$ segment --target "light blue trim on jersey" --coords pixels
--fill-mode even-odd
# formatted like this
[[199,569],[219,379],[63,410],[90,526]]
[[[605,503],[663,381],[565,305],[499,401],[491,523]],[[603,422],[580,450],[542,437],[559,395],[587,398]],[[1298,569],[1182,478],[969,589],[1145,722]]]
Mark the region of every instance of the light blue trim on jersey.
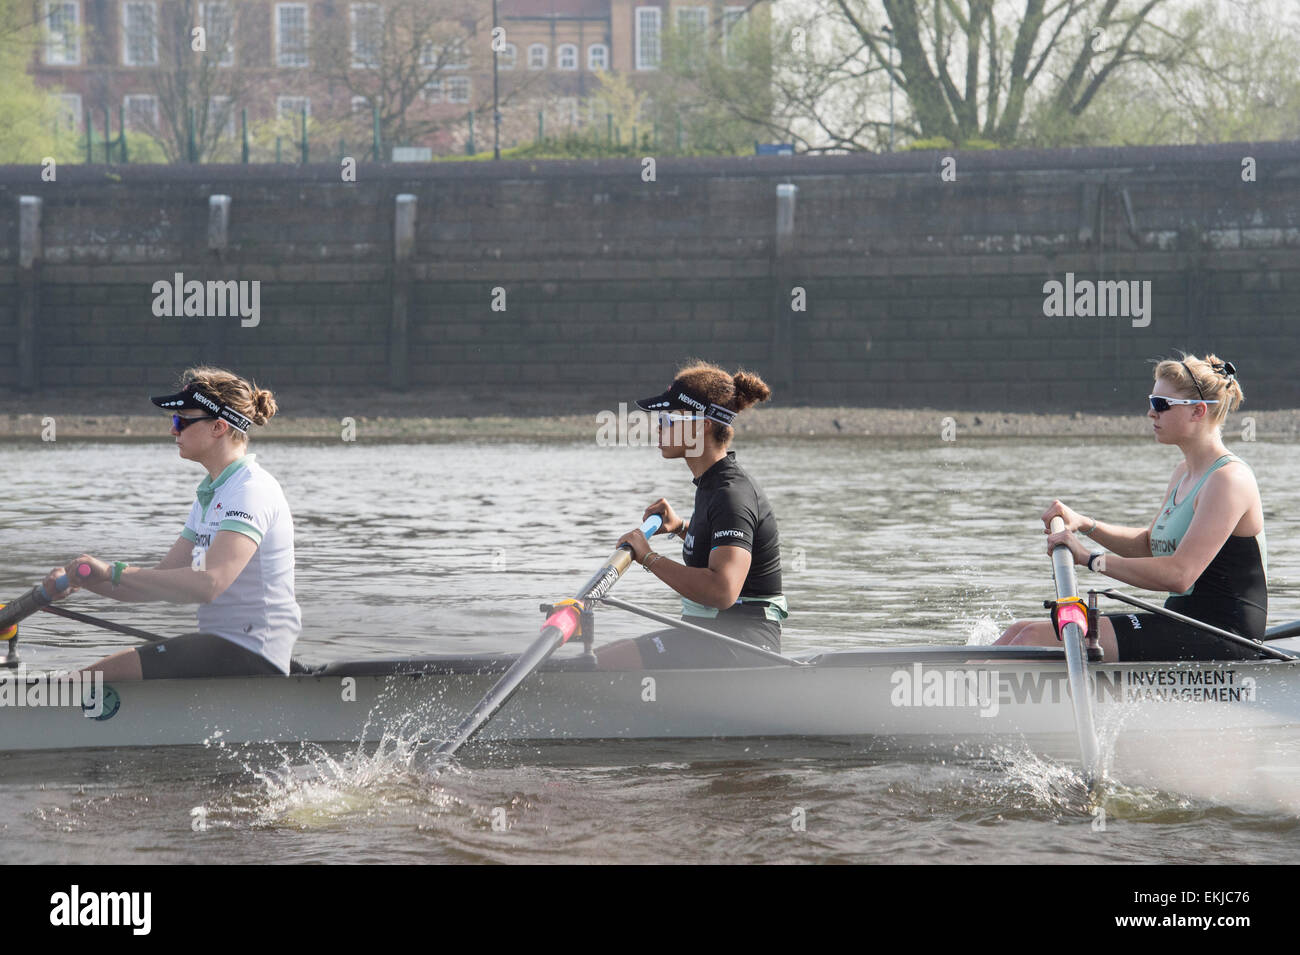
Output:
[[256,460],[256,454],[247,454],[229,464],[213,482],[210,476],[206,476],[196,489],[196,497],[205,516],[217,489],[224,484],[226,480],[240,468]]
[[243,534],[255,541],[259,546],[262,541],[263,537],[262,533],[255,527],[245,522],[236,519],[226,518],[219,524],[218,531],[231,531]]
[[[765,618],[772,621],[780,622],[788,617],[788,605],[784,595],[775,595],[758,597],[742,597],[736,603],[765,603]],[[719,613],[718,609],[694,601],[682,596],[682,615],[710,619],[716,618]]]

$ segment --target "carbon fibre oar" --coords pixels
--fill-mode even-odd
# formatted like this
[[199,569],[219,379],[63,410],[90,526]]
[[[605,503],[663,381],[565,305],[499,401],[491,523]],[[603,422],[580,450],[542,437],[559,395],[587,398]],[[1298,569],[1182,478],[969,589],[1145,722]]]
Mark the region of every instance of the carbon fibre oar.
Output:
[[[451,756],[504,706],[526,678],[573,635],[578,625],[584,601],[597,600],[605,596],[632,563],[632,549],[625,544],[617,548],[606,562],[587,582],[579,592],[575,604],[557,607],[543,624],[540,636],[517,660],[454,731],[450,737],[437,748],[436,755]],[[652,515],[643,522],[640,529],[647,538],[652,537],[663,524],[660,515]]]
[[[55,597],[47,592],[42,582],[20,597],[7,604],[0,605],[0,634],[8,630],[23,619],[53,603]],[[70,583],[66,573],[55,580],[56,593],[61,593],[67,589]],[[82,578],[88,577],[93,571],[89,564],[79,564],[76,570],[77,575]]]
[[[1057,617],[1066,657],[1069,688],[1072,700],[1084,778],[1090,791],[1094,790],[1101,773],[1099,746],[1094,722],[1087,678],[1084,644],[1087,616],[1086,608],[1079,597],[1073,556],[1068,546],[1061,544],[1054,548],[1051,555],[1057,596]],[[1055,534],[1064,529],[1063,518],[1053,517],[1049,529]]]
[[[40,610],[50,606],[56,598],[47,592],[43,582],[9,604],[0,604],[0,641],[4,641],[4,651],[0,655],[0,668],[16,668],[19,664],[17,653],[17,623]],[[71,583],[66,573],[55,579],[56,594],[67,590]],[[88,577],[94,571],[89,564],[78,564],[75,573],[82,578]]]

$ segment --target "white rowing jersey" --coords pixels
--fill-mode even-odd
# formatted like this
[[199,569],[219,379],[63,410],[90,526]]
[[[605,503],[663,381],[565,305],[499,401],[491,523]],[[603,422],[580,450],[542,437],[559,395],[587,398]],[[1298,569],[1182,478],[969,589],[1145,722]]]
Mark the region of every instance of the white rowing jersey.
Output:
[[278,482],[255,462],[255,455],[249,453],[227,466],[214,482],[209,475],[201,482],[182,536],[195,544],[194,567],[202,567],[200,561],[220,530],[233,531],[248,536],[258,544],[256,552],[230,586],[213,601],[198,607],[199,630],[218,635],[262,656],[288,674],[292,649],[301,629],[301,612],[294,595],[294,532],[290,508]]

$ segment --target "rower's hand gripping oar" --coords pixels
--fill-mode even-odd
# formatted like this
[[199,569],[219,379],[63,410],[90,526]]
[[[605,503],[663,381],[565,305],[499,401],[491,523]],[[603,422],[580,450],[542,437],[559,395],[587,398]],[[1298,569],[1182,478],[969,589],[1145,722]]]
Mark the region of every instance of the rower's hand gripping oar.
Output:
[[[50,594],[46,589],[43,582],[9,604],[0,604],[0,640],[7,641],[5,652],[0,658],[0,667],[15,667],[19,663],[16,653],[17,623],[53,603],[57,596],[67,590],[71,583],[67,573],[55,579],[55,594]],[[94,572],[90,564],[82,563],[75,568],[77,578],[86,579]]]
[[[1057,598],[1057,609],[1054,615],[1064,647],[1083,772],[1089,790],[1093,790],[1100,778],[1102,768],[1087,679],[1084,639],[1087,626],[1087,612],[1078,592],[1073,554],[1067,545],[1061,543],[1051,551]],[[1058,516],[1051,519],[1050,529],[1053,534],[1064,530],[1064,520]]]
[[[518,659],[436,751],[440,755],[450,756],[475,734],[510,698],[526,678],[575,633],[587,601],[598,600],[606,595],[632,563],[633,553],[629,545],[621,544],[608,560],[587,582],[574,601],[557,605],[545,622],[538,638]],[[652,514],[639,528],[648,539],[662,527],[662,516]]]

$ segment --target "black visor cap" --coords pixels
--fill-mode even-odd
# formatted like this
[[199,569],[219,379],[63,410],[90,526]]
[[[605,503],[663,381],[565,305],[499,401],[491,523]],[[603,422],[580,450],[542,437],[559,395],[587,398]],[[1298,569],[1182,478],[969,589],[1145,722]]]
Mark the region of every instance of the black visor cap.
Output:
[[698,413],[705,413],[710,405],[675,381],[668,389],[657,395],[638,400],[636,404],[642,410],[657,411],[689,410]]

